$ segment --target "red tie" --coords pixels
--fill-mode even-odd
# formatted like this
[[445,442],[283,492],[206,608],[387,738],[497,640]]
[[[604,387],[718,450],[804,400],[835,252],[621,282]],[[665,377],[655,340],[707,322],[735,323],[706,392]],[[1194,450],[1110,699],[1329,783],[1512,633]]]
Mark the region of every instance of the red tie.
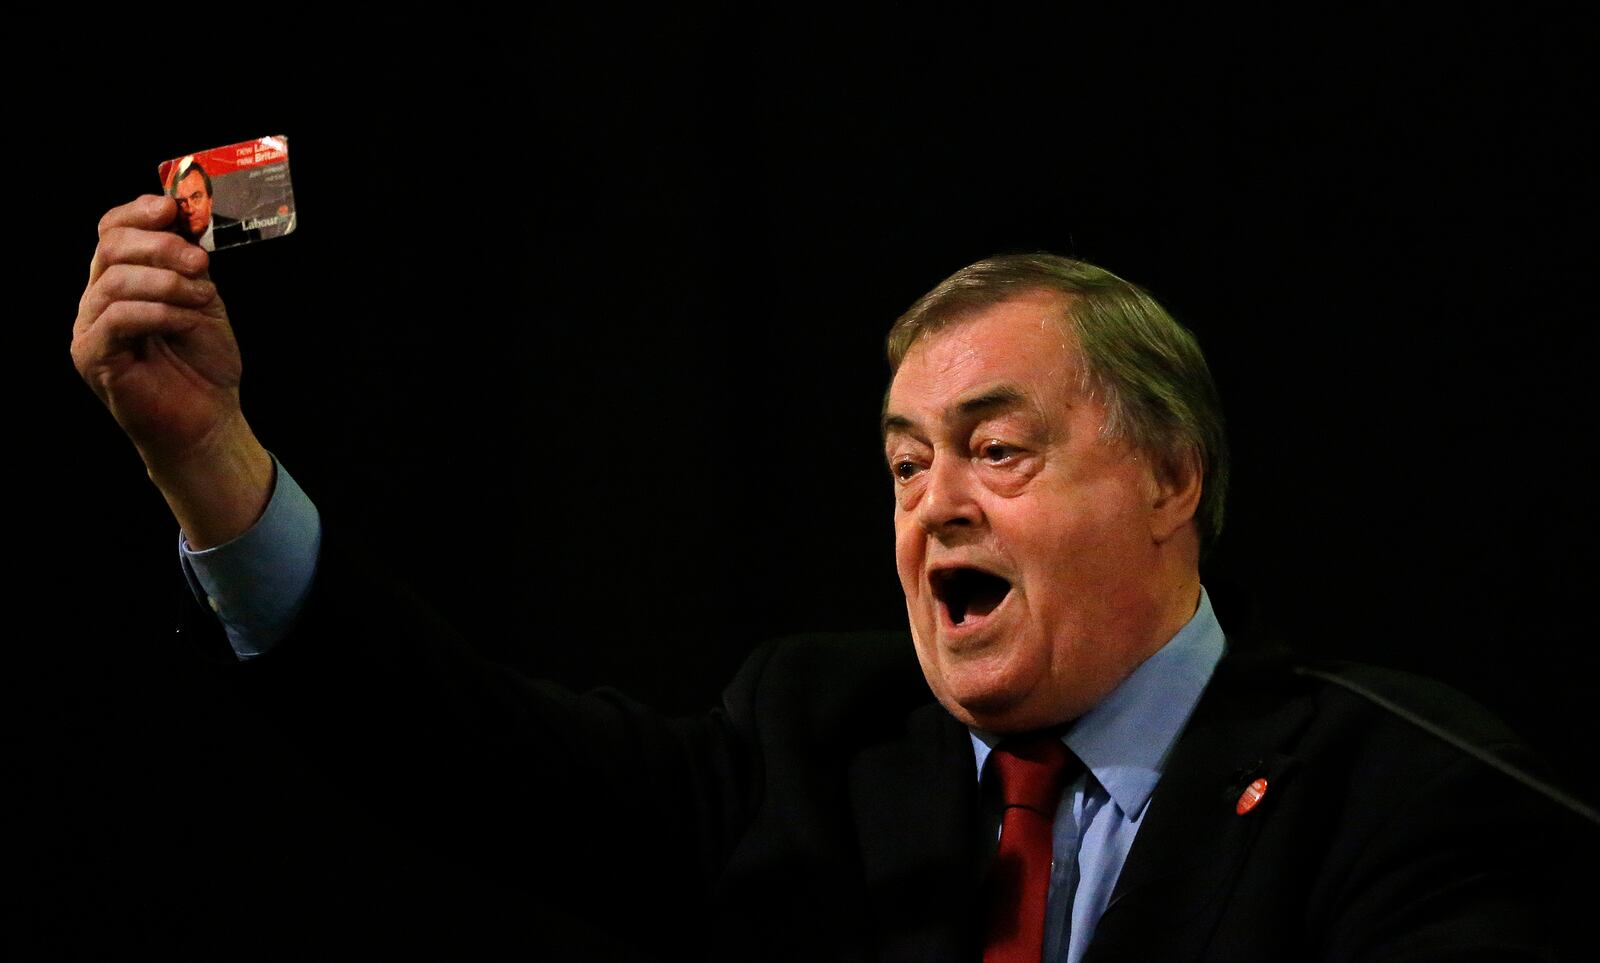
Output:
[[992,751],[990,758],[1005,807],[998,850],[991,865],[984,886],[987,917],[984,963],[1040,963],[1043,948],[1044,924],[1051,867],[1054,814],[1074,756],[1061,742],[1058,733],[1040,733],[1006,740]]

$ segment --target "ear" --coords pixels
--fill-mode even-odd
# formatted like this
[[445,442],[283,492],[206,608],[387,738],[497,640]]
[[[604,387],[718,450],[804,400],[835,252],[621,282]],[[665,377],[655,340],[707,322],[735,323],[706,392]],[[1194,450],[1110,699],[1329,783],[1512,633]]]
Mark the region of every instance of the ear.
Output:
[[1168,457],[1151,459],[1155,482],[1150,517],[1152,538],[1159,544],[1189,529],[1196,512],[1203,485],[1203,465],[1198,451],[1191,447],[1187,447]]

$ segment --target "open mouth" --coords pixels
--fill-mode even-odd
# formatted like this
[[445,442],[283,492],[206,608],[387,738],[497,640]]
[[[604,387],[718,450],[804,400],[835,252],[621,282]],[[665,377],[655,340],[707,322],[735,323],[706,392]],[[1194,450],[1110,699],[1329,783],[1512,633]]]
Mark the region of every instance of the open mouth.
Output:
[[961,625],[969,620],[986,616],[999,606],[1011,590],[1011,583],[1004,578],[975,568],[952,568],[930,572],[930,583],[935,597],[942,603],[954,625]]

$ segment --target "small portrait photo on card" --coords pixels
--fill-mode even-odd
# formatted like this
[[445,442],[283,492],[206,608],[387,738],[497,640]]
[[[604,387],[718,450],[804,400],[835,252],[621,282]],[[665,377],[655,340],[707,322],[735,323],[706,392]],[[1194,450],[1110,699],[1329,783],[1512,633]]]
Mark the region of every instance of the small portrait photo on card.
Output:
[[210,252],[286,235],[295,230],[296,216],[289,166],[287,137],[279,135],[214,148],[161,162],[158,171],[164,191],[177,201],[179,209],[174,229]]

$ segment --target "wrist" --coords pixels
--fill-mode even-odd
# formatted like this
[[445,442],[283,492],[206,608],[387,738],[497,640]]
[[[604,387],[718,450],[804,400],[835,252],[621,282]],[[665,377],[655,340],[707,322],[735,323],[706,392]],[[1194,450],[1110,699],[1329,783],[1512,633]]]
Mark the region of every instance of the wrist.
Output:
[[274,482],[273,458],[259,442],[241,415],[226,429],[182,458],[155,463],[146,458],[147,474],[164,497],[191,548],[197,551],[221,545],[245,533],[261,516],[270,500]]

